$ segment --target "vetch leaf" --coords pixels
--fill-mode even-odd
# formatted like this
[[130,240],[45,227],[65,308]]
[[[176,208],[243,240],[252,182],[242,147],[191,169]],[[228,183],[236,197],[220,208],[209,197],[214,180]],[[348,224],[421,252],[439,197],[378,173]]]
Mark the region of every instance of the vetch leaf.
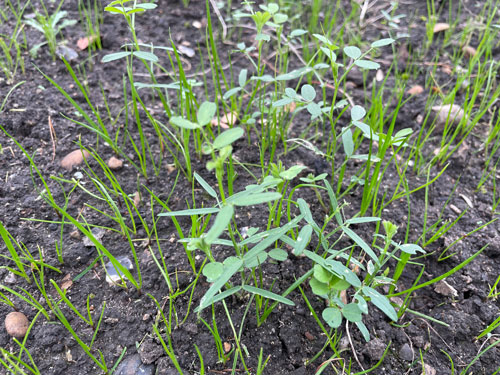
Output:
[[227,99],[231,97],[240,91],[241,91],[242,88],[240,87],[235,87],[229,90],[223,95],[223,99]]
[[370,335],[368,330],[366,326],[363,322],[360,321],[355,323],[358,328],[362,334],[366,342],[369,342],[370,340]]
[[101,62],[105,63],[120,59],[125,57],[131,55],[131,52],[115,52],[117,53],[113,53],[105,55],[102,59]]
[[320,265],[319,264],[315,264],[313,268],[313,272],[314,278],[321,282],[326,284],[329,283],[333,276],[332,274]]
[[313,86],[309,85],[310,84],[306,84],[302,86],[301,91],[301,95],[306,101],[310,101],[314,100],[316,96],[316,92]]
[[233,128],[225,131],[218,136],[217,137],[212,144],[213,148],[217,150],[222,148],[233,143],[235,141],[243,136],[244,132],[243,128],[239,127],[235,127]]
[[214,189],[199,175],[195,172],[194,171],[194,176],[195,178],[198,182],[209,195],[216,199],[218,199],[218,197]]
[[170,118],[170,123],[176,126],[184,129],[193,130],[200,128],[200,125],[192,122],[179,116],[175,116]]
[[406,253],[413,255],[417,253],[418,252],[425,253],[425,250],[420,247],[419,245],[415,244],[402,244],[404,245],[399,245],[400,250]]
[[233,205],[226,205],[220,210],[216,217],[212,227],[211,226],[210,230],[206,233],[205,240],[210,245],[214,240],[218,238],[227,227],[232,218],[234,213],[234,209]]
[[366,110],[361,106],[359,105],[355,105],[351,110],[351,117],[352,121],[358,121],[362,119],[366,114]]
[[362,320],[362,314],[357,304],[353,303],[349,303],[344,307],[342,309],[342,315],[349,321],[354,323],[363,321]]
[[208,282],[212,282],[216,280],[223,272],[224,268],[223,264],[219,262],[212,262],[205,265],[202,272],[205,277],[206,277]]
[[191,209],[161,213],[157,216],[164,216],[168,217],[183,216],[204,215],[207,214],[216,213],[220,211],[220,209],[218,208],[213,207],[211,208],[207,208]]
[[247,69],[242,69],[238,77],[238,81],[239,85],[241,88],[245,86],[247,79]]
[[158,61],[158,57],[153,53],[144,51],[134,51],[132,54],[137,57],[144,60],[152,62],[156,62]]
[[349,57],[355,60],[359,59],[359,58],[362,54],[361,50],[357,47],[353,46],[348,46],[343,49],[344,53]]
[[266,252],[261,252],[256,256],[247,260],[244,262],[244,266],[251,269],[263,264],[267,259],[268,255]]
[[297,37],[303,35],[307,33],[307,31],[302,29],[294,29],[296,30],[292,30],[289,36],[292,38]]
[[341,311],[337,308],[331,307],[327,307],[329,308],[324,309],[322,313],[322,316],[326,323],[332,328],[338,328],[341,324],[342,320],[342,316]]
[[281,198],[281,194],[277,192],[263,192],[265,193],[252,194],[240,197],[231,202],[237,206],[248,206],[260,204],[265,203],[276,200]]
[[372,43],[371,46],[373,48],[377,48],[389,45],[393,43],[394,43],[395,40],[391,38],[384,38],[386,39],[381,39]]
[[374,70],[375,69],[379,69],[380,67],[381,66],[377,63],[369,60],[365,60],[361,59],[362,60],[356,60],[355,59],[354,64],[364,69]]
[[240,259],[238,259],[228,267],[226,267],[222,275],[218,278],[201,299],[200,304],[196,310],[194,310],[198,312],[209,306],[213,303],[213,298],[215,295],[225,284],[241,267],[243,265],[243,261]]
[[288,254],[285,250],[277,248],[270,251],[269,251],[268,255],[273,259],[279,261],[283,261],[287,259],[288,255]]
[[372,303],[377,307],[392,320],[396,322],[398,319],[397,313],[390,303],[387,297],[381,294],[374,289],[366,286],[362,290],[364,295],[370,298]]
[[265,298],[271,299],[285,304],[287,305],[294,306],[295,304],[294,302],[282,296],[264,289],[257,288],[249,285],[243,285],[243,290],[247,291],[247,292],[259,295]]
[[297,238],[295,247],[293,250],[294,255],[300,255],[308,244],[312,234],[312,225],[308,224],[301,228],[301,229]]
[[319,296],[323,296],[328,294],[330,290],[327,284],[325,283],[320,282],[320,281],[313,277],[312,279],[311,277],[310,283],[311,289],[313,293]]
[[360,237],[353,231],[349,228],[345,226],[342,226],[342,229],[346,235],[347,235],[360,247],[368,254],[377,265],[380,264],[378,258],[373,251],[364,240]]
[[199,108],[197,114],[197,121],[199,125],[203,126],[208,124],[212,120],[215,115],[216,111],[216,104],[211,102],[203,102]]
[[350,129],[348,128],[342,128],[342,141],[345,153],[348,158],[353,154],[354,149],[354,145],[352,137],[352,133]]
[[306,168],[308,168],[306,166],[296,165],[294,165],[287,170],[280,173],[279,176],[280,177],[286,180],[291,180],[295,178],[300,172]]

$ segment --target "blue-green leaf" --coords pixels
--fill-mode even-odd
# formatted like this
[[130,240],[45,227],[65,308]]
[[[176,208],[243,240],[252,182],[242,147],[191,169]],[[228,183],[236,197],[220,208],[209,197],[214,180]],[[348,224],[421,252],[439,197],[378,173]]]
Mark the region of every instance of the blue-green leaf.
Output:
[[132,54],[137,57],[144,60],[152,62],[156,62],[158,61],[158,57],[153,53],[144,51],[134,51]]
[[362,320],[362,314],[357,304],[353,303],[348,304],[342,308],[342,315],[349,321],[354,323],[363,321]]
[[215,103],[209,102],[203,102],[199,108],[197,114],[197,121],[199,125],[203,126],[208,124],[213,118],[216,112],[217,108]]
[[370,44],[372,48],[377,48],[389,45],[393,43],[394,43],[395,40],[391,38],[384,38],[386,39],[381,39]]
[[205,239],[208,244],[211,244],[214,240],[218,238],[227,227],[232,218],[234,211],[234,207],[231,205],[226,205],[220,210],[215,219],[214,223],[211,228],[206,234]]
[[131,55],[131,52],[115,52],[117,53],[113,53],[105,55],[102,59],[101,62],[105,63],[123,58],[127,56]]
[[372,303],[377,307],[392,320],[396,322],[398,319],[397,313],[390,303],[387,297],[381,294],[374,289],[366,286],[362,290],[364,295],[370,298]]
[[371,69],[369,70],[379,69],[380,67],[381,66],[377,63],[372,61],[361,59],[363,60],[356,60],[355,59],[354,64],[364,69]]
[[357,47],[353,46],[348,46],[344,48],[344,53],[349,57],[355,60],[359,59],[359,58],[362,54],[361,50]]
[[322,313],[322,316],[326,323],[332,328],[338,328],[340,325],[342,321],[342,316],[341,311],[337,308],[331,307],[327,307],[329,308],[324,309]]
[[226,146],[231,144],[244,135],[244,131],[243,128],[239,127],[234,127],[232,128],[227,130],[220,134],[214,141],[212,145],[214,149],[218,150]]
[[218,208],[213,207],[211,208],[208,207],[206,208],[191,209],[176,211],[161,213],[158,216],[174,217],[179,216],[184,216],[203,215],[207,214],[216,213],[220,211],[220,209]]

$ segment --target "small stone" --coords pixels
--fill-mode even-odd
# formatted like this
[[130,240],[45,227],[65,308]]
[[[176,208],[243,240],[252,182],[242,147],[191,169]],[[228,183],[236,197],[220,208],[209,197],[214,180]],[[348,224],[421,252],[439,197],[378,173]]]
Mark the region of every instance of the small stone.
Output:
[[70,233],[70,237],[74,239],[80,239],[80,232],[77,230],[75,230]]
[[5,327],[8,334],[13,337],[18,338],[23,338],[26,334],[29,327],[29,321],[23,313],[19,312],[11,312],[6,316],[5,321]]
[[[101,241],[103,237],[106,232],[106,230],[102,228],[94,227],[91,231],[92,235],[98,240],[98,242],[102,244],[102,241]],[[87,237],[85,237],[83,241],[83,244],[87,247],[91,247],[96,245]]]
[[110,169],[117,170],[123,167],[123,161],[113,156],[107,162],[107,164]]
[[63,45],[59,45],[56,49],[56,53],[60,58],[64,57],[65,60],[70,61],[74,60],[78,58],[78,53],[73,49],[69,47]]
[[133,200],[134,206],[137,208],[139,205],[141,201],[141,195],[138,191],[136,192],[135,192]]
[[68,154],[61,160],[60,165],[65,169],[69,171],[71,171],[74,166],[78,166],[79,165],[83,162],[84,158],[86,159],[90,155],[88,151],[79,149],[73,151]]
[[139,354],[135,354],[128,357],[123,360],[112,374],[117,375],[153,375],[155,368],[153,364],[148,365],[142,364]]
[[436,375],[436,370],[431,366],[425,363],[424,364],[424,372],[423,370],[422,375]]
[[365,351],[369,358],[373,361],[379,361],[382,357],[386,348],[386,344],[380,339],[378,338],[374,338],[374,339],[367,343],[365,347]]
[[438,106],[433,106],[432,110],[437,113],[436,127],[443,129],[447,122],[450,125],[454,123],[457,124],[465,117],[467,117],[463,109],[459,105],[455,104],[448,104],[444,105]]
[[463,47],[462,46],[462,50],[465,56],[471,58],[475,56],[477,54],[477,50],[473,47],[467,45]]
[[424,92],[424,88],[423,87],[419,85],[416,85],[412,87],[407,91],[408,96],[409,95],[419,95],[423,93]]
[[185,55],[191,58],[195,56],[195,52],[192,48],[182,45],[178,45],[178,47],[177,47],[179,51],[180,52]]
[[405,343],[401,348],[399,352],[399,357],[404,360],[409,362],[413,360],[414,356],[414,354],[412,349],[408,343]]
[[158,344],[154,343],[152,339],[150,339],[143,342],[138,351],[140,356],[141,362],[145,364],[151,364],[157,360],[165,354],[162,346]]
[[[110,284],[114,284],[119,283],[121,282],[121,278],[123,275],[117,270],[115,268],[112,262],[110,260],[106,265],[106,281]],[[128,257],[124,256],[120,256],[116,257],[116,259],[123,267],[129,270],[133,270],[133,266],[132,262]]]
[[457,290],[444,280],[442,280],[438,282],[434,288],[434,291],[445,296],[450,296],[455,297],[459,296]]
[[308,331],[307,330],[304,334],[307,340],[312,341],[316,340],[315,339],[315,336],[313,335]]
[[436,33],[447,30],[451,27],[450,26],[448,23],[437,23],[434,25],[433,32]]
[[224,351],[226,354],[229,353],[232,347],[230,343],[226,342],[224,342],[223,345]]
[[10,272],[9,271],[6,277],[5,276],[4,282],[7,284],[14,284],[16,281],[16,275],[14,273]]
[[192,26],[197,29],[201,29],[202,27],[202,23],[199,21],[196,20],[192,22]]
[[184,326],[185,331],[193,335],[199,334],[198,333],[198,326],[194,323],[186,323]]

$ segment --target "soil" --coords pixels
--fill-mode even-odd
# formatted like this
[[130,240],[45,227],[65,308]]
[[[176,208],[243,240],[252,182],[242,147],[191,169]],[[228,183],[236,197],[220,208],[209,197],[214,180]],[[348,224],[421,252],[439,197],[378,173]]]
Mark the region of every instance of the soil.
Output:
[[[152,364],[157,374],[175,374],[176,370],[151,328],[161,317],[151,296],[157,300],[168,319],[170,305],[175,307],[170,338],[180,366],[185,374],[200,373],[200,362],[194,345],[201,351],[207,373],[221,374],[230,372],[232,361],[219,362],[213,336],[193,311],[186,311],[190,300],[195,307],[209,286],[204,277],[199,278],[194,288],[189,288],[195,280],[172,219],[158,219],[157,229],[166,265],[175,289],[187,291],[172,301],[167,299],[168,287],[151,254],[159,258],[157,243],[147,247],[147,235],[140,225],[134,238],[143,280],[142,292],[108,285],[100,262],[92,263],[99,256],[95,247],[85,245],[82,236],[75,235],[73,226],[65,224],[62,233],[62,263],[58,260],[56,249],[61,233],[60,219],[41,197],[42,186],[38,178],[32,179],[29,161],[6,134],[0,131],[0,220],[10,233],[37,258],[42,254],[44,262],[60,270],[44,269],[48,294],[56,299],[57,293],[47,280],[52,279],[60,286],[67,274],[73,281],[66,295],[83,312],[89,295],[94,319],[98,320],[105,302],[102,322],[93,345],[93,353],[102,352],[108,365],[115,363],[126,348],[123,361],[132,361],[137,352],[145,365]],[[478,192],[476,188],[484,167],[480,136],[474,134],[449,161],[449,166],[429,190],[427,223],[435,223],[444,207],[442,219],[453,221],[466,208],[466,213],[445,235],[425,248],[426,256],[417,260],[426,267],[420,282],[428,281],[452,269],[487,245],[486,249],[465,268],[446,279],[447,284],[457,290],[457,294],[431,286],[413,292],[410,307],[420,315],[405,312],[398,324],[393,324],[374,307],[364,319],[373,340],[366,343],[357,328],[343,325],[338,333],[342,357],[350,359],[352,372],[374,367],[389,344],[386,358],[371,374],[421,374],[424,361],[426,374],[450,374],[454,365],[455,371],[462,371],[491,341],[474,338],[500,314],[500,301],[487,295],[500,273],[500,236],[498,224],[494,223],[472,234],[467,234],[498,216],[492,214],[493,189],[490,183]],[[26,81],[10,95],[0,119],[0,125],[25,148],[45,177],[58,203],[64,205],[70,184],[58,183],[51,175],[69,179],[83,172],[85,188],[93,189],[84,164],[68,172],[60,166],[61,159],[82,144],[96,149],[104,161],[114,154],[102,141],[98,146],[94,133],[66,119],[76,118],[75,109],[39,72],[49,75],[82,106],[86,102],[60,59],[53,61],[45,46],[34,59],[24,52],[26,71],[15,76],[15,82]],[[257,327],[253,303],[244,320],[241,341],[248,351],[247,364],[254,374],[260,349],[265,357],[269,356],[265,374],[312,374],[334,354],[328,348],[312,363],[307,362],[325,346],[325,337],[298,290],[289,296],[296,306],[279,305],[262,325]],[[169,46],[169,35],[176,44],[186,43],[197,52],[194,58],[184,57],[188,74],[202,81],[199,53],[206,55],[204,31],[193,26],[194,21],[206,24],[205,1],[191,0],[187,9],[180,1],[159,0],[157,9],[137,17],[138,36],[143,42]],[[78,58],[70,64],[86,74],[86,83],[92,99],[105,114],[101,90],[106,95],[111,113],[116,116],[122,106],[124,62],[100,63],[102,56],[119,50],[130,36],[122,17],[105,13],[102,29],[103,50],[97,52],[90,68],[87,51],[78,51]],[[101,372],[60,322],[40,315],[25,344],[41,374],[96,374]],[[197,188],[193,198],[188,180],[164,166],[174,162],[167,156],[158,175],[151,168],[147,181],[128,163],[114,173],[127,194],[140,193],[139,211],[151,226],[151,209],[156,215],[162,211],[157,203],[153,207],[146,187],[165,201],[173,190],[168,206],[173,210],[183,209],[195,199],[199,206],[212,204],[210,197]],[[276,281],[273,292],[281,293],[312,266],[308,260],[291,256],[287,261],[263,266],[266,283]],[[109,212],[109,207],[77,188],[69,197],[68,212],[75,217],[81,215],[92,224],[116,229],[116,223],[88,206]],[[401,28],[412,25],[406,48],[415,52],[421,48],[425,33],[426,1],[401,1],[397,13],[412,15],[401,20]],[[410,196],[409,242],[417,241],[424,225],[425,193],[423,189]],[[397,128],[411,127],[419,132],[418,116],[424,113],[427,91],[403,105],[397,120]],[[287,167],[301,162],[316,174],[329,168],[325,161],[302,147],[279,157]],[[199,316],[211,325],[214,316],[222,342],[234,349],[235,341],[224,309],[219,302],[212,312],[208,308]],[[394,202],[384,210],[382,219],[392,221],[401,227],[395,240],[403,241],[408,212],[406,198]],[[492,374],[500,368],[500,348],[494,347],[478,358],[468,371],[474,374]],[[247,62],[237,59],[227,65],[227,57],[239,37],[249,45],[253,42],[253,30],[244,27],[242,35],[232,34],[233,43],[220,44],[219,52],[225,66],[237,74]],[[372,41],[389,35],[379,20],[373,20],[383,8],[378,7],[367,11],[363,40]],[[112,254],[130,256],[129,243],[119,233],[106,230],[102,242]],[[13,288],[22,288],[44,303],[36,286],[18,277],[14,280],[6,269],[0,269],[0,284]],[[256,145],[240,140],[235,145],[234,156],[243,163],[259,163]],[[237,210],[237,220],[241,225],[266,226],[267,215],[257,209]],[[235,297],[227,299],[227,307],[236,329],[240,329],[248,300]],[[65,306],[63,311],[72,327],[87,344],[92,340],[93,330]],[[85,35],[81,23],[63,30],[67,45],[77,50],[76,41]],[[302,188],[297,197],[305,198],[320,221],[323,213],[314,192]],[[474,1],[461,1],[460,25],[480,12]],[[399,290],[411,287],[421,268],[410,264],[400,281]],[[194,159],[193,169],[215,187],[216,177],[205,169],[205,160]],[[364,98],[362,78],[353,73],[350,95],[361,102]],[[358,188],[342,198],[350,204],[345,215],[359,207],[362,191]],[[18,352],[18,344],[1,328],[0,346],[8,351]],[[17,308],[33,321],[37,311],[19,298],[13,297]],[[255,181],[243,170],[238,170],[235,192]],[[320,312],[324,305],[304,283],[304,292],[315,311]],[[411,189],[426,181],[426,172],[406,174]],[[29,48],[41,41],[41,34],[26,26],[25,30]],[[390,191],[399,179],[396,171],[388,169],[383,185]],[[79,19],[76,1],[66,1],[63,6],[70,19]],[[145,132],[157,157],[160,149],[153,139],[154,130],[145,123]],[[411,79],[406,86],[425,85],[425,66],[421,75]],[[438,259],[443,250],[456,239],[461,239],[449,251],[452,256],[444,260]],[[4,79],[0,81],[1,98],[13,87]],[[479,123],[478,131],[485,131],[492,115],[488,114]],[[436,70],[436,80],[452,79],[443,70]],[[231,254],[225,250],[214,249],[219,261]],[[379,60],[386,71],[392,56],[381,56]],[[0,318],[14,310],[0,303]],[[190,220],[179,220],[184,233],[189,233]],[[14,26],[10,21],[1,26],[2,33]],[[303,128],[298,123],[293,131],[298,137]],[[432,179],[442,166],[437,166],[429,172]],[[203,257],[199,253],[196,258],[197,268],[203,263]],[[368,235],[375,227],[359,226]],[[421,316],[431,317],[449,325],[445,326]],[[89,158],[89,167],[99,167],[94,159]],[[154,109],[161,114],[158,102],[151,103]],[[57,138],[51,139],[50,122]],[[133,150],[127,145],[126,153],[133,156]],[[2,243],[1,254],[9,254]],[[237,373],[244,372],[239,361]],[[49,12],[57,5],[49,3]],[[439,146],[438,138],[430,143]],[[323,373],[334,373],[330,367]]]

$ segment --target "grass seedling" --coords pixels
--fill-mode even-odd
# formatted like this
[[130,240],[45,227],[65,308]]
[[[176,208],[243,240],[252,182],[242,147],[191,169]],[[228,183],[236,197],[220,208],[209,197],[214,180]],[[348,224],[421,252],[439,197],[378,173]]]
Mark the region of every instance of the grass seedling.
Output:
[[69,12],[60,10],[65,0],[61,0],[61,1],[55,11],[50,16],[43,1],[40,2],[43,8],[43,14],[35,10],[35,18],[25,19],[25,24],[32,27],[44,35],[45,41],[34,46],[30,51],[31,54],[36,56],[38,49],[47,43],[51,55],[54,61],[56,56],[57,40],[57,35],[66,27],[75,25],[78,21],[74,20],[64,19]]

